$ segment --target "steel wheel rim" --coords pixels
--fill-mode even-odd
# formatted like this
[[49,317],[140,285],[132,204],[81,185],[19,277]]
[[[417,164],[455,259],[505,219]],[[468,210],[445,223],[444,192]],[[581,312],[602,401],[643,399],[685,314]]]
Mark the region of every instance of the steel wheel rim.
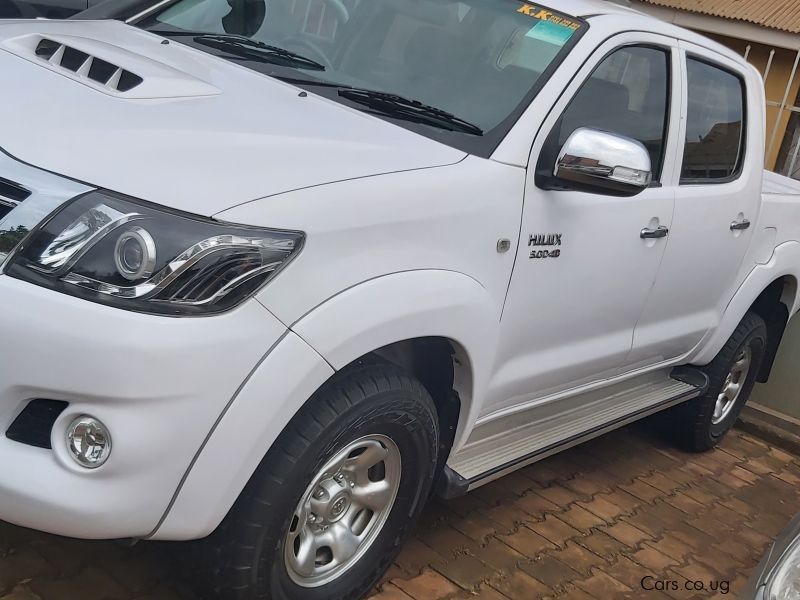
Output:
[[741,394],[752,364],[752,351],[750,346],[746,346],[739,353],[723,385],[723,388],[718,397],[716,402],[712,419],[712,423],[716,425],[722,422],[729,416]]
[[399,487],[401,475],[401,456],[398,446],[387,436],[376,434],[363,437],[349,444],[332,458],[317,472],[301,497],[292,515],[284,546],[284,556],[287,573],[296,584],[305,587],[317,587],[329,583],[354,566],[374,542],[381,531],[393,507]]

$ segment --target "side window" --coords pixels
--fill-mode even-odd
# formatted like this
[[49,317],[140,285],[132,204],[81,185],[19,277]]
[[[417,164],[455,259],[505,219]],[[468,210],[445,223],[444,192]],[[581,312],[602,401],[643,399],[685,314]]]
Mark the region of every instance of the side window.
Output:
[[699,60],[688,58],[687,63],[688,85],[688,108],[686,138],[681,179],[683,183],[714,182],[724,181],[736,175],[743,161],[744,155],[744,85],[741,79],[732,73]]
[[642,143],[650,152],[654,182],[659,180],[663,164],[669,108],[669,51],[650,47],[631,46],[619,49],[604,59],[577,93],[552,133],[542,157],[553,165],[558,151],[577,128],[587,127],[604,130],[634,139]]

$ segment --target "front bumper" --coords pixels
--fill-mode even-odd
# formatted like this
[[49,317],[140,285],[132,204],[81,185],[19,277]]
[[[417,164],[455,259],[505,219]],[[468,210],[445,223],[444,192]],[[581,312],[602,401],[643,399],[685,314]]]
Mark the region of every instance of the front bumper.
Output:
[[[147,536],[156,529],[181,481],[219,416],[270,348],[286,332],[286,327],[253,299],[231,312],[214,317],[181,319],[144,315],[91,303],[0,275],[0,504],[0,520],[71,537],[106,539]],[[75,417],[89,413],[107,424],[114,442],[109,460],[97,470],[81,469],[66,452],[65,430]],[[52,451],[8,440],[3,433],[31,399],[61,400],[70,403],[52,428]]]

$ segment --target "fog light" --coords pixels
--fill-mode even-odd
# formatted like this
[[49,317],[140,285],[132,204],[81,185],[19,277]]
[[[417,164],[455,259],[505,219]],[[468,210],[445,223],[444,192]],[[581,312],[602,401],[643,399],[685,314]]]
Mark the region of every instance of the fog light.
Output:
[[73,421],[67,432],[67,441],[71,456],[80,465],[87,468],[96,468],[104,464],[111,452],[111,439],[107,428],[98,420],[88,416],[82,416]]

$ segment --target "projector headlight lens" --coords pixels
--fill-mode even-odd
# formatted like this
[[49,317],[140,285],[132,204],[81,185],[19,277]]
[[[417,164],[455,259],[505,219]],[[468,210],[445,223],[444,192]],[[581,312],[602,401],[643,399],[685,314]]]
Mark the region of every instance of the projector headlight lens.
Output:
[[142,312],[176,315],[203,315],[217,313],[233,308],[258,290],[280,271],[302,249],[304,233],[234,225],[166,209],[105,191],[95,191],[80,197],[58,210],[17,250],[5,269],[7,275],[93,301]]
[[131,282],[151,276],[156,265],[156,247],[155,242],[147,230],[134,226],[120,235],[116,243],[114,257],[116,266],[120,274]]

